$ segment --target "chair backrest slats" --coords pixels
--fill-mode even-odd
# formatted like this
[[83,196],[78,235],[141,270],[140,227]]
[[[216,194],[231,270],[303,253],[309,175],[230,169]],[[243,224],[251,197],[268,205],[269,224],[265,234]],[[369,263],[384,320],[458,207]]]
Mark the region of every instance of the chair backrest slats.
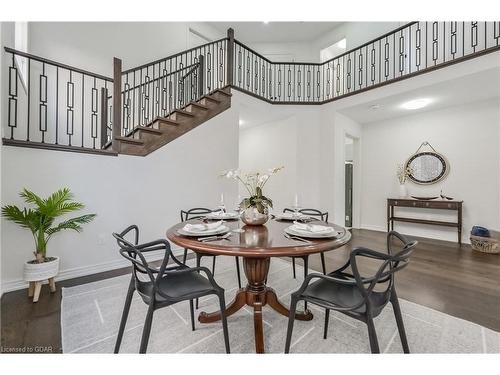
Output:
[[213,210],[212,209],[204,208],[193,208],[186,210],[182,210],[180,211],[181,221],[183,222],[192,219],[200,218],[205,216],[208,214],[213,212]]
[[[388,245],[388,253],[386,254],[363,248],[357,248],[352,251],[350,258],[351,267],[353,271],[353,275],[360,291],[364,297],[364,304],[377,285],[386,284],[385,290],[377,290],[377,293],[386,294],[387,298],[390,296],[390,293],[394,286],[394,274],[405,268],[408,264],[411,256],[418,242],[416,241],[409,241],[403,236],[396,232],[389,233],[389,242],[393,235],[403,242],[403,248],[399,251],[393,254],[391,249]],[[366,287],[366,278],[362,277],[359,271],[356,259],[358,257],[365,257],[378,260],[383,261],[374,276],[368,279],[372,280]]]
[[[323,212],[320,210],[313,208],[303,208],[298,211],[299,213],[312,217],[317,218],[322,221],[327,222],[328,222],[328,218],[329,214],[327,211]],[[295,210],[291,208],[287,208],[283,209],[283,212],[295,212]]]

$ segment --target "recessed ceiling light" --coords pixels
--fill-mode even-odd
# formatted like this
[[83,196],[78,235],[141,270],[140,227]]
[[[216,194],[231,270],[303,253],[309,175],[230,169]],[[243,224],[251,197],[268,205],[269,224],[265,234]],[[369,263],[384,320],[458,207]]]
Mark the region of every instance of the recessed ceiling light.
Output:
[[401,108],[409,110],[419,109],[424,107],[431,103],[432,101],[431,99],[427,98],[421,98],[413,100],[403,103],[401,106]]
[[381,108],[382,107],[378,104],[377,104],[370,106],[370,109],[373,110],[377,110]]
[[263,21],[264,24],[268,24],[270,22],[268,21]]

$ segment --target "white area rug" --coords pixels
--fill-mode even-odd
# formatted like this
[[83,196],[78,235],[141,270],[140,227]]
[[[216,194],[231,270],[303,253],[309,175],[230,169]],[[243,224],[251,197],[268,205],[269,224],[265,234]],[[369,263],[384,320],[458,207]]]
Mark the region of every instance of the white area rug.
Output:
[[[61,316],[63,353],[112,353],[130,277],[126,275],[101,281],[63,289],[62,309]],[[400,300],[411,353],[500,353],[500,333],[461,319],[407,301]],[[155,311],[148,349],[148,353],[224,353],[222,329],[220,322],[206,324],[196,323],[196,331],[192,332],[189,317],[189,301]],[[326,341],[322,338],[324,317],[324,310],[308,305],[315,317],[311,322],[295,321],[291,350],[294,353],[370,353],[366,326],[361,322],[332,311],[330,316],[329,337]],[[251,309],[247,307],[228,318],[231,353],[254,353],[253,320]],[[283,353],[288,319],[268,307],[263,310],[266,353]],[[290,262],[272,258],[268,284],[274,288],[284,303],[289,303],[291,293],[299,287],[302,278],[293,279]],[[132,304],[121,348],[122,353],[137,353],[147,308],[136,293]],[[390,303],[375,321],[381,351],[387,353],[403,353]],[[236,273],[234,258],[219,256],[217,260],[215,279],[226,291],[226,304],[231,301],[237,289]],[[216,311],[218,302],[214,296],[200,298],[200,311]],[[202,264],[211,268],[211,258],[203,258]],[[297,275],[303,275],[303,269],[297,264]]]

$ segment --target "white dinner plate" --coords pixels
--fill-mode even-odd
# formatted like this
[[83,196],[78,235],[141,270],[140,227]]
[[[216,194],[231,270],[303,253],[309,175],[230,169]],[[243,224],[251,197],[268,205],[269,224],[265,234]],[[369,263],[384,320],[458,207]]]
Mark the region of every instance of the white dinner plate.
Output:
[[335,230],[335,228],[332,232],[322,233],[311,233],[313,232],[299,230],[293,227],[294,226],[290,226],[284,229],[284,231],[290,235],[307,238],[335,238],[341,235],[343,232]]
[[226,212],[221,214],[220,212],[214,212],[207,214],[205,217],[211,220],[235,220],[239,219],[239,214],[235,212]]
[[202,231],[187,231],[182,228],[178,228],[177,233],[178,233],[184,236],[199,237],[203,236],[216,235],[228,233],[230,229],[226,226],[222,225],[219,227],[214,229]]

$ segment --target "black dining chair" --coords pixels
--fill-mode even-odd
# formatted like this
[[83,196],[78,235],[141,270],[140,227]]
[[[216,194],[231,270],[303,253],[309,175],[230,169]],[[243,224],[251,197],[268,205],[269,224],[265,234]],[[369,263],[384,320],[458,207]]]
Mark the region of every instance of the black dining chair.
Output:
[[[302,209],[298,212],[311,218],[316,219],[322,221],[326,223],[328,222],[328,212],[323,212],[317,209],[307,208]],[[293,278],[296,278],[296,274],[295,259],[300,257],[303,261],[304,267],[304,279],[308,273],[308,256],[303,256],[291,257],[292,260]],[[321,252],[320,255],[323,274],[326,274],[326,270],[325,257],[323,252]],[[297,212],[290,208],[285,208],[282,212]]]
[[[289,353],[297,303],[301,300],[307,301],[315,305],[325,308],[325,322],[323,338],[327,337],[330,310],[334,310],[366,323],[368,330],[371,352],[380,354],[380,351],[373,319],[378,316],[389,302],[392,304],[396,322],[404,353],[410,353],[395,286],[394,274],[408,265],[410,258],[418,241],[410,241],[404,236],[392,230],[387,237],[387,253],[379,252],[362,247],[355,248],[351,253],[349,259],[343,266],[327,275],[317,273],[308,275],[299,289],[291,295],[291,302],[288,327],[285,348],[285,353]],[[366,278],[359,273],[357,258],[369,258],[381,263],[376,273]],[[403,245],[402,249],[394,254],[391,248],[391,242],[393,238],[399,239]],[[312,279],[320,279],[312,283]],[[351,272],[346,271],[350,268]]]
[[[188,210],[181,210],[180,212],[181,220],[182,222],[193,219],[203,218],[210,213],[214,211],[207,208],[193,208]],[[200,267],[201,261],[202,256],[209,256],[213,258],[212,263],[212,274],[215,274],[216,255],[208,254],[204,254],[196,252],[196,267]],[[236,269],[237,273],[238,285],[240,289],[242,288],[239,261],[239,257],[235,256]],[[183,256],[183,264],[185,264],[187,259],[187,251],[189,250],[185,248]],[[196,309],[198,309],[200,300],[196,299]]]
[[[218,296],[222,317],[223,331],[226,353],[230,353],[227,322],[225,309],[224,290],[216,283],[211,272],[205,267],[190,268],[179,261],[172,253],[170,243],[166,240],[162,239],[142,244],[139,244],[139,228],[135,225],[131,225],[120,233],[112,233],[120,247],[119,251],[121,255],[132,263],[132,274],[126,298],[115,346],[114,353],[118,353],[120,348],[134,292],[137,291],[144,303],[148,305],[148,309],[144,325],[139,353],[146,353],[150,334],[154,311],[183,301],[189,301],[190,306],[191,328],[195,330],[193,299],[213,294]],[[161,250],[166,253],[159,268],[152,267],[145,259],[144,253]],[[124,238],[130,233],[134,233],[134,244]],[[168,266],[169,260],[173,260],[173,266]],[[206,277],[201,276],[200,271],[204,273]]]

